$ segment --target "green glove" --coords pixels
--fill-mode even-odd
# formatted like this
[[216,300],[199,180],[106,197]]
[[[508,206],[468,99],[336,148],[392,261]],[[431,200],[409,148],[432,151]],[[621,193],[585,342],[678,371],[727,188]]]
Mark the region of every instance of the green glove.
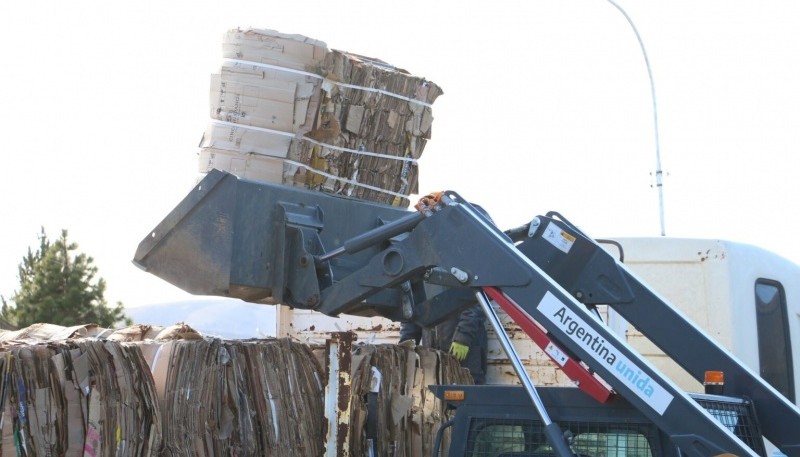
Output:
[[449,351],[458,361],[462,362],[466,359],[468,354],[469,348],[468,346],[455,341],[453,341],[450,347]]

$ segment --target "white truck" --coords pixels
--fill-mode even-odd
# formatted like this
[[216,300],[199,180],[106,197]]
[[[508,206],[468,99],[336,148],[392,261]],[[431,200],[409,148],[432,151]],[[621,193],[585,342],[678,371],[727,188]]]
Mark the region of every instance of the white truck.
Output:
[[[625,264],[708,333],[793,402],[797,402],[796,395],[800,329],[800,266],[776,254],[754,246],[728,241],[716,240],[655,238],[625,238],[616,240],[623,246]],[[691,391],[700,391],[702,387],[649,342],[640,332],[622,320],[612,311],[609,316],[609,322],[633,346],[684,388]]]

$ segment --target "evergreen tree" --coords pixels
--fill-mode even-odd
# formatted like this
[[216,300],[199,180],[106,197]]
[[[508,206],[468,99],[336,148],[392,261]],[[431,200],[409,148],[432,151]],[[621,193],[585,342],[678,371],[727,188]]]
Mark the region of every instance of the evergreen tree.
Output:
[[36,323],[48,323],[66,326],[93,323],[106,327],[113,327],[120,322],[128,325],[132,322],[125,316],[123,303],[119,302],[112,308],[107,306],[104,296],[106,285],[104,278],[96,278],[98,270],[93,264],[93,258],[83,253],[72,253],[78,249],[77,243],[69,242],[67,231],[62,229],[61,236],[55,242],[51,242],[42,227],[39,249],[34,253],[30,248],[19,266],[20,289],[11,296],[9,302],[2,296],[2,312],[6,319],[21,328]]

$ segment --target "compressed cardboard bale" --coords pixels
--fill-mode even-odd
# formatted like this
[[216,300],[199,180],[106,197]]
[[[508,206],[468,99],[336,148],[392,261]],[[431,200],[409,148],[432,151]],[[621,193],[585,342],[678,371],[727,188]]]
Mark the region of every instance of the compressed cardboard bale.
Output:
[[[428,348],[393,345],[360,345],[353,349],[353,366],[351,394],[350,429],[362,431],[367,430],[369,420],[376,420],[376,455],[389,455],[413,457],[431,455],[435,435],[440,426],[450,418],[443,402],[439,401],[427,387],[433,384],[472,384],[471,375],[449,354]],[[352,434],[349,445],[350,455],[368,455],[367,434]],[[370,419],[368,415],[370,393],[376,384],[378,388],[371,401],[377,401],[377,418]],[[450,438],[446,434],[443,449]]]
[[[77,339],[68,341],[41,343],[13,343],[5,346],[3,355],[4,387],[2,391],[3,431],[0,452],[28,455],[59,455],[68,457],[125,455],[146,456],[159,455],[161,446],[160,415],[150,374],[138,348],[94,339]],[[20,405],[16,409],[6,405]]]
[[398,129],[415,137],[430,138],[430,130],[432,122],[432,104],[443,92],[439,85],[420,77],[413,76],[406,71],[392,66],[382,61],[332,49],[326,56],[323,66],[324,77],[335,82],[325,86],[328,98],[336,103],[341,103],[339,118],[345,115],[344,108],[351,106],[360,106],[367,110],[374,121],[368,122],[361,121],[358,133],[365,137],[369,137],[378,131],[394,134],[394,142],[402,141]]
[[[233,173],[237,176],[289,185],[397,206],[409,206],[409,194],[418,193],[417,163],[431,134],[432,104],[442,92],[440,86],[379,60],[337,50],[328,50],[324,43],[298,35],[288,35],[270,30],[236,30],[228,31],[224,38],[223,49],[224,60],[220,73],[211,75],[210,96],[211,121],[200,144],[200,175],[216,168]],[[280,177],[274,158],[281,159],[283,169]]]
[[322,72],[327,78],[323,86],[323,101],[318,128],[308,133],[303,141],[293,143],[288,157],[294,161],[307,165],[305,185],[309,188],[397,206],[408,206],[408,195],[417,192],[416,160],[421,156],[428,138],[432,121],[431,104],[442,92],[438,86],[422,78],[415,77],[384,62],[332,49],[326,56]]
[[183,323],[179,323],[165,327],[155,335],[153,339],[158,341],[179,340],[192,340],[201,339],[202,335],[197,331],[187,324]]
[[12,331],[6,331],[0,334],[0,342],[29,340],[34,341],[55,341],[73,338],[100,337],[107,334],[107,330],[95,324],[90,324],[78,325],[67,327],[59,325],[46,323],[36,323],[24,328]]
[[160,341],[182,339],[198,339],[203,337],[200,333],[187,324],[183,323],[179,323],[169,326],[164,326],[144,324],[135,324],[121,329],[117,329],[104,338],[109,341],[128,342],[136,342],[148,340],[156,340]]
[[113,331],[106,339],[110,341],[129,342],[137,342],[155,338],[164,328],[163,326],[143,324],[136,324]]
[[[210,95],[210,110],[212,122],[206,135],[212,143],[219,144],[219,138],[226,138],[225,132],[219,127],[237,124],[242,126],[236,134],[227,134],[231,142],[246,135],[251,141],[242,145],[233,142],[234,149],[246,153],[259,151],[247,147],[258,147],[262,141],[268,141],[264,134],[265,130],[285,133],[302,134],[312,129],[320,105],[322,80],[319,68],[327,50],[325,43],[298,35],[289,35],[271,30],[245,29],[228,30],[223,39],[223,62],[219,74],[211,74]],[[284,157],[289,143],[283,145],[282,153],[278,152],[273,145],[267,146],[265,155]]]
[[165,451],[172,456],[257,455],[276,455],[295,456],[322,455],[324,447],[323,412],[323,387],[321,381],[321,368],[311,352],[305,345],[285,339],[230,341],[207,339],[170,342],[171,346],[163,405]]

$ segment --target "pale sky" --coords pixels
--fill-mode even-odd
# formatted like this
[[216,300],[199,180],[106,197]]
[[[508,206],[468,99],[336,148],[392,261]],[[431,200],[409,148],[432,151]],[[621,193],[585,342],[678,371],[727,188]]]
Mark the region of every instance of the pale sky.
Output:
[[[557,210],[593,237],[659,235],[658,200],[654,189],[655,147],[649,80],[637,40],[626,20],[608,1],[352,1],[142,1],[138,2],[41,0],[0,2],[0,58],[2,62],[0,213],[0,294],[10,296],[18,286],[17,266],[43,225],[54,239],[63,227],[93,260],[108,284],[106,299],[131,307],[191,298],[188,294],[135,267],[131,261],[140,240],[189,192],[197,177],[197,146],[208,121],[209,75],[219,66],[222,35],[228,28],[255,27],[305,35],[326,42],[329,47],[379,58],[439,84],[446,93],[435,102],[432,137],[420,162],[420,191],[451,189],[486,208],[502,228],[520,225],[535,215]],[[665,185],[666,233],[670,236],[727,239],[761,246],[800,263],[800,218],[797,177],[800,163],[800,3],[791,1],[619,1],[638,28],[647,49],[655,80]]]

